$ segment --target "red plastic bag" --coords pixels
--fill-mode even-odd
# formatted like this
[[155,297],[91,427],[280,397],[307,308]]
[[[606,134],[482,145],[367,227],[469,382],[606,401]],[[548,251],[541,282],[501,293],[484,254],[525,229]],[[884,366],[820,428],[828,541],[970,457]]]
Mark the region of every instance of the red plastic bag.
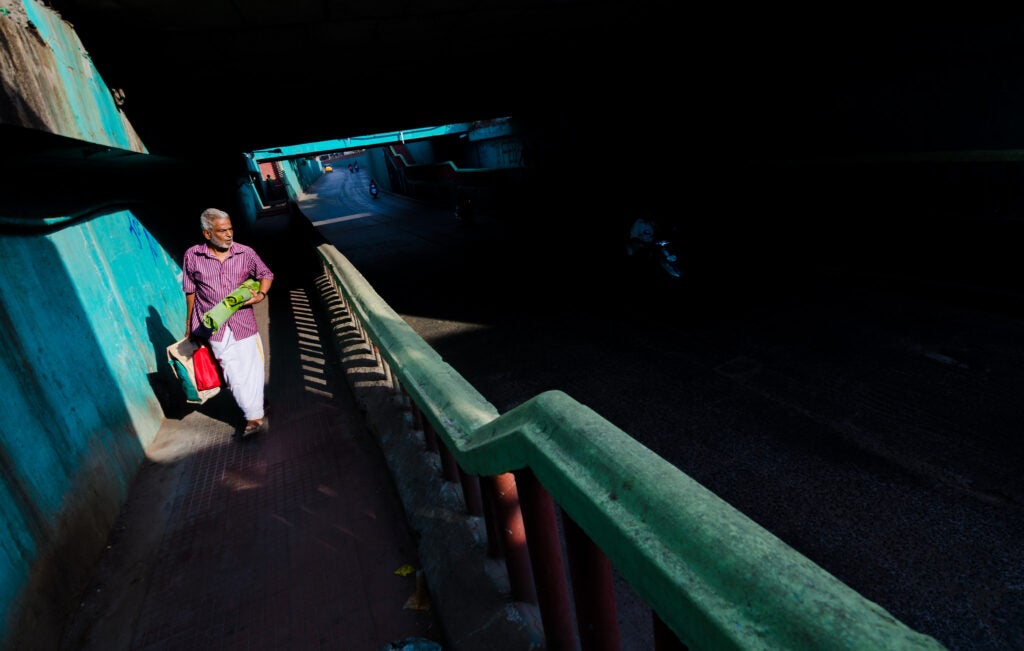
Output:
[[208,346],[204,345],[200,345],[193,355],[193,362],[197,389],[202,391],[221,386],[220,370],[216,361],[213,357]]

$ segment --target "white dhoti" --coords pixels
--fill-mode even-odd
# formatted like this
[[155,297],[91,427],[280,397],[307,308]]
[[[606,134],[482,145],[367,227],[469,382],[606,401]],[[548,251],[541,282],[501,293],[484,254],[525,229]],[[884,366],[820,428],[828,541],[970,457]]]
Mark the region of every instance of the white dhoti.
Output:
[[262,420],[264,415],[265,362],[261,337],[258,333],[250,337],[240,340],[235,339],[229,327],[223,325],[224,335],[222,341],[209,341],[210,348],[221,365],[225,380],[244,415],[247,420]]

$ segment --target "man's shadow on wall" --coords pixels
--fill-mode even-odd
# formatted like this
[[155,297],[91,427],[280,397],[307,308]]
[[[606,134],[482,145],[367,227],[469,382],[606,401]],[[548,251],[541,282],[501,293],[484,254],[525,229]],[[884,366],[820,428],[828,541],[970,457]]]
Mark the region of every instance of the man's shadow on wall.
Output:
[[187,402],[184,391],[168,360],[167,348],[179,340],[163,323],[161,316],[154,306],[149,305],[146,320],[147,333],[152,344],[157,368],[155,372],[147,375],[154,394],[161,406],[164,415],[166,419],[180,420],[193,411],[198,411],[209,417],[236,426],[239,419],[236,406],[229,391],[225,388],[201,405]]

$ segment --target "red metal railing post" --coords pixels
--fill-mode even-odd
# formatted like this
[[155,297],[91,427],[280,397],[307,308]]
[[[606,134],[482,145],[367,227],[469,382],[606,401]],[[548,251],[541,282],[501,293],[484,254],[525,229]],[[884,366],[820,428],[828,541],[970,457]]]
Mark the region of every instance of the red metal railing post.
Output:
[[515,474],[527,535],[528,545],[547,648],[563,650],[579,649],[579,645],[563,560],[563,555],[554,502],[530,469],[515,470]]
[[459,470],[462,486],[464,498],[468,514],[474,516],[480,516],[484,515],[484,510],[481,492],[480,478],[475,475],[467,474],[460,468]]
[[422,421],[425,446],[427,451],[432,452],[440,452],[437,434],[426,418],[423,418]]
[[505,562],[510,582],[510,587],[513,600],[537,604],[537,594],[534,582],[528,547],[515,478],[512,473],[505,473],[491,477],[497,514],[497,523],[502,540],[502,548],[505,553]]
[[433,439],[436,443],[441,462],[444,479],[448,482],[459,482],[461,473],[454,456],[435,431],[431,427],[431,432],[433,435]]
[[499,512],[493,478],[483,478],[480,485],[484,509],[485,526],[487,535],[487,555],[491,558],[496,559],[501,558],[503,551],[501,529],[499,522]]
[[424,431],[425,418],[415,401],[410,400],[412,415],[412,425],[415,430]]
[[617,651],[621,648],[611,563],[602,551],[568,514],[562,511],[562,521],[575,605],[578,629],[582,648],[588,651]]

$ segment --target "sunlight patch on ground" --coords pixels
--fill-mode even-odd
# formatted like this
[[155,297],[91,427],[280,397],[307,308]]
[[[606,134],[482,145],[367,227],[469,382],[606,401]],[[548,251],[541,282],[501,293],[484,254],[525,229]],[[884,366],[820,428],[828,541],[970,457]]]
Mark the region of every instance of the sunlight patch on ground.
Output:
[[234,491],[242,491],[255,489],[260,487],[261,483],[252,478],[245,475],[240,472],[234,470],[228,469],[223,474],[221,478],[221,483],[225,486]]
[[305,392],[320,396],[326,398],[333,399],[334,395],[332,393],[314,388],[307,385],[303,387]]
[[354,220],[369,217],[373,214],[365,211],[364,213],[354,213],[350,215],[343,216],[312,222],[312,226],[317,227],[342,222]]

